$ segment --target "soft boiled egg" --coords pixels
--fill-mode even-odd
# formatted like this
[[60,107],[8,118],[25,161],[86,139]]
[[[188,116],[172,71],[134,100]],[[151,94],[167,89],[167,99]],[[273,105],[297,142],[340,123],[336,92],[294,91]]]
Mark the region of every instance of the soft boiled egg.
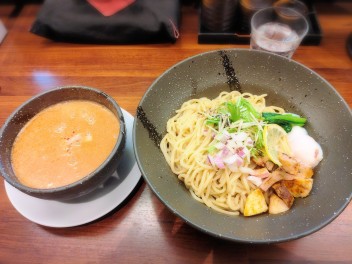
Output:
[[298,161],[311,168],[313,168],[318,165],[318,163],[322,160],[323,156],[323,152],[321,146],[310,136],[309,136],[307,131],[303,128],[298,126],[294,126],[288,134],[288,142],[292,152],[292,156]]

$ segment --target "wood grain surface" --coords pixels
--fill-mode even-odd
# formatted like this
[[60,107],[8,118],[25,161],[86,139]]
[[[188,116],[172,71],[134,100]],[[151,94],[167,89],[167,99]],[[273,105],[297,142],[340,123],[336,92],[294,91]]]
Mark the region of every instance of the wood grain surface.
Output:
[[[0,182],[0,263],[211,263],[352,263],[352,203],[347,207],[340,216],[327,226],[314,234],[294,241],[271,245],[251,245],[234,243],[213,238],[193,228],[171,213],[155,196],[142,179],[134,192],[123,204],[103,218],[82,226],[58,229],[40,226],[28,220],[18,213],[8,199],[4,187],[3,181]],[[210,45],[197,43],[198,13],[192,6],[182,7],[182,24],[180,30],[180,37],[175,44],[135,45],[89,45],[58,43],[33,35],[28,31],[35,18],[40,6],[36,4],[26,5],[17,18],[11,16],[13,5],[0,5],[0,18],[9,30],[8,34],[0,47],[0,126],[13,110],[30,97],[40,92],[59,86],[76,84],[89,86],[98,88],[113,96],[122,107],[134,116],[139,101],[149,86],[157,77],[174,64],[188,57],[207,51],[224,48],[248,48],[248,45]],[[352,103],[352,62],[346,51],[346,40],[352,29],[352,3],[336,1],[332,3],[317,3],[318,16],[324,36],[319,46],[301,46],[294,55],[294,59],[315,71],[333,85],[351,107]]]

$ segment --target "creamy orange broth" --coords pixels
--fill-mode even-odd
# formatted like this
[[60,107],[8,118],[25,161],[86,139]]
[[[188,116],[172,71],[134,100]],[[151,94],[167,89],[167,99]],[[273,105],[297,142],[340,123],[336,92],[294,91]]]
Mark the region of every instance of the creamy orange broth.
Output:
[[66,185],[77,181],[96,169],[108,156],[116,143],[119,133],[119,121],[112,112],[105,107],[97,103],[81,100],[74,100],[59,103],[45,109],[32,118],[22,129],[16,139],[12,151],[12,165],[15,173],[21,182],[27,186],[37,188],[52,188]]

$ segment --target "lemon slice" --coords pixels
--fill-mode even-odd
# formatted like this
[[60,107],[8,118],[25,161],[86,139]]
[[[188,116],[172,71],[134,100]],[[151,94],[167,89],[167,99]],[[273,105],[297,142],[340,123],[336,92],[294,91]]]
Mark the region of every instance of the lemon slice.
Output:
[[290,155],[291,151],[288,143],[287,134],[285,130],[283,128],[276,124],[271,124],[264,126],[263,134],[263,138],[265,151],[270,160],[279,166],[281,166],[281,164],[279,160],[279,157],[280,153],[284,153]]

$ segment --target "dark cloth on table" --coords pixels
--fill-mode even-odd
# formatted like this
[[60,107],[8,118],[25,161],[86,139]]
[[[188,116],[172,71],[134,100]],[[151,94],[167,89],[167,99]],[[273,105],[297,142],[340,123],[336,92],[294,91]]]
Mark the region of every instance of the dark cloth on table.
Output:
[[104,16],[96,9],[85,0],[46,0],[41,8],[37,17],[30,30],[30,32],[55,41],[81,43],[122,44],[153,43],[158,43],[175,42],[178,37],[179,17],[180,5],[178,0],[137,0],[133,3],[125,8],[110,16]]

